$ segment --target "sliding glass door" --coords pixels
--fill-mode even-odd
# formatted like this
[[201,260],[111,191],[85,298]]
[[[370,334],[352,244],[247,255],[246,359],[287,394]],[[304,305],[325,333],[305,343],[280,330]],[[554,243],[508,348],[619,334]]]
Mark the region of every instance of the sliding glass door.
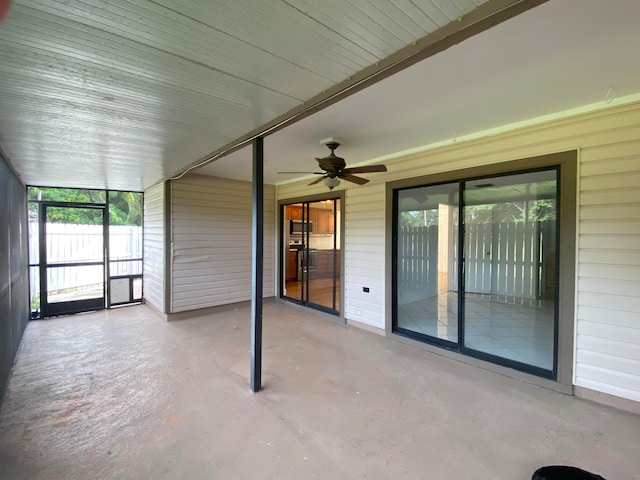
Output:
[[553,377],[556,371],[557,355],[557,324],[556,275],[558,262],[557,247],[557,170],[553,169],[511,174],[396,190],[395,195],[394,274],[395,284],[393,329],[398,333],[543,376]]
[[302,304],[337,314],[340,308],[340,237],[339,233],[340,199],[331,199],[319,201],[283,205],[282,258],[282,296]]
[[456,294],[458,279],[455,258],[457,247],[456,237],[458,228],[459,202],[459,187],[457,183],[440,184],[399,191],[397,199],[398,209],[396,232],[396,255],[397,267],[396,274],[397,307],[396,326],[400,330],[428,336],[440,343],[457,343],[459,326],[458,321],[458,300]]
[[550,371],[554,370],[555,304],[555,275],[557,262],[556,215],[557,201],[556,170],[543,171],[474,180],[464,183],[464,229],[465,275],[464,290],[465,348]]

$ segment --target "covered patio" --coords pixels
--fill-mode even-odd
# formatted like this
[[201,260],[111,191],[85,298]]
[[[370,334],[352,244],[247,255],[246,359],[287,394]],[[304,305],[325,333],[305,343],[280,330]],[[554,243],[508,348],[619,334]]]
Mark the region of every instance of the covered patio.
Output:
[[640,468],[640,417],[532,385],[336,322],[333,316],[275,302],[264,305],[263,393],[255,396],[248,390],[250,317],[249,306],[230,307],[208,315],[165,323],[145,305],[32,322],[26,329],[0,415],[0,479],[98,478],[102,479],[299,478],[337,479],[364,478],[528,479],[537,467],[546,464],[574,464],[614,479],[636,479]]

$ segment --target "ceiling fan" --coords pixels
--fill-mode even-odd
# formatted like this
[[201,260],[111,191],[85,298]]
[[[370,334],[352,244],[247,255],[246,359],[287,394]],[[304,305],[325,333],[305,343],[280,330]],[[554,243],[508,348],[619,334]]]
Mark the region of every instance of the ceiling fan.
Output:
[[281,173],[311,173],[323,176],[308,184],[309,186],[322,182],[331,190],[340,184],[341,179],[360,185],[366,184],[369,180],[353,174],[385,172],[387,171],[386,165],[373,165],[358,167],[346,168],[346,163],[344,159],[335,155],[334,151],[342,144],[333,138],[322,142],[331,150],[330,154],[325,157],[316,159],[322,172],[278,172]]

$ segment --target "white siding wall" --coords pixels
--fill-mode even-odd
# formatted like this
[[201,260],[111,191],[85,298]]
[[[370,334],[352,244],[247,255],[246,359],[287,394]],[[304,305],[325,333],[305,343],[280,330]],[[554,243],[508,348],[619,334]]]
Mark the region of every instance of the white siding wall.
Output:
[[575,376],[577,385],[640,401],[640,148],[640,125],[636,125],[635,138],[624,142],[612,135],[611,140],[583,151],[581,158],[580,180],[578,293],[577,365]]
[[[172,249],[171,306],[172,313],[244,301],[251,299],[252,212],[252,192],[250,183],[197,175],[191,175],[172,183],[171,194]],[[274,296],[274,187],[265,186],[264,273],[264,297]]]
[[[383,183],[347,190],[345,202],[347,206],[345,217],[345,273],[344,277],[345,307],[345,317],[383,329],[385,325],[385,286],[385,230],[384,226],[385,218],[385,187]],[[363,292],[363,287],[369,287],[369,292]]]
[[[574,367],[575,385],[633,400],[640,401],[640,196],[640,103],[633,103],[537,124],[474,140],[464,141],[386,161],[389,173],[366,175],[372,181],[363,188],[344,183],[338,188],[347,188],[344,208],[347,222],[345,253],[345,293],[346,317],[383,328],[384,301],[375,302],[381,295],[371,295],[369,302],[363,305],[362,285],[369,282],[374,289],[385,285],[380,276],[385,262],[383,228],[384,182],[576,149],[580,151],[580,173],[577,284],[577,318],[562,321],[576,321],[576,363]],[[278,187],[278,198],[283,199],[326,191],[322,185],[307,188],[301,182]],[[356,316],[354,310],[361,305],[363,317]],[[368,216],[369,212],[378,212],[379,220]]]
[[160,184],[147,190],[144,194],[143,239],[143,294],[146,302],[151,304],[163,313],[167,313],[165,309],[165,228],[164,220],[165,216],[165,207],[164,184]]

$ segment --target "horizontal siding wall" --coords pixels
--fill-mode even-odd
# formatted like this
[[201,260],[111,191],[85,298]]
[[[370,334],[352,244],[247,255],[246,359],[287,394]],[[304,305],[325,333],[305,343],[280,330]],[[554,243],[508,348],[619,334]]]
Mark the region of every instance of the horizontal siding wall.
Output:
[[[384,161],[389,173],[365,175],[372,181],[362,188],[343,182],[339,188],[346,188],[345,217],[347,224],[345,249],[347,253],[345,269],[348,275],[345,288],[346,317],[383,328],[384,302],[368,305],[361,318],[354,315],[354,308],[362,302],[361,288],[356,288],[359,280],[385,285],[375,274],[373,265],[385,265],[384,251],[380,244],[384,222],[366,218],[367,207],[383,216],[384,190],[381,186],[385,182],[451,171],[571,150],[580,150],[579,217],[577,247],[578,254],[577,279],[577,318],[562,321],[576,321],[576,363],[574,367],[575,385],[633,400],[640,401],[640,204],[637,193],[640,189],[640,103],[633,103],[540,123],[475,140],[464,141]],[[278,186],[278,198],[283,199],[326,191],[322,185],[306,187],[306,181]],[[366,204],[358,203],[366,197]]]
[[[251,300],[252,220],[252,183],[198,175],[190,175],[172,183],[171,194],[172,249],[171,304],[173,313]],[[274,296],[274,187],[265,186],[264,201],[264,297]]]
[[143,294],[146,301],[165,314],[165,292],[165,183],[153,187],[144,192],[143,246]]
[[[384,255],[385,243],[385,205],[384,184],[380,182],[373,185],[347,190],[345,202],[347,207],[345,215],[345,273],[344,277],[345,307],[345,317],[383,329],[385,325],[385,259]],[[369,292],[364,292],[362,287],[369,287]]]
[[575,375],[577,385],[635,400],[640,402],[640,196],[640,122],[636,127],[635,138],[624,141],[609,142],[583,150],[581,157],[580,182],[578,295],[577,364]]

